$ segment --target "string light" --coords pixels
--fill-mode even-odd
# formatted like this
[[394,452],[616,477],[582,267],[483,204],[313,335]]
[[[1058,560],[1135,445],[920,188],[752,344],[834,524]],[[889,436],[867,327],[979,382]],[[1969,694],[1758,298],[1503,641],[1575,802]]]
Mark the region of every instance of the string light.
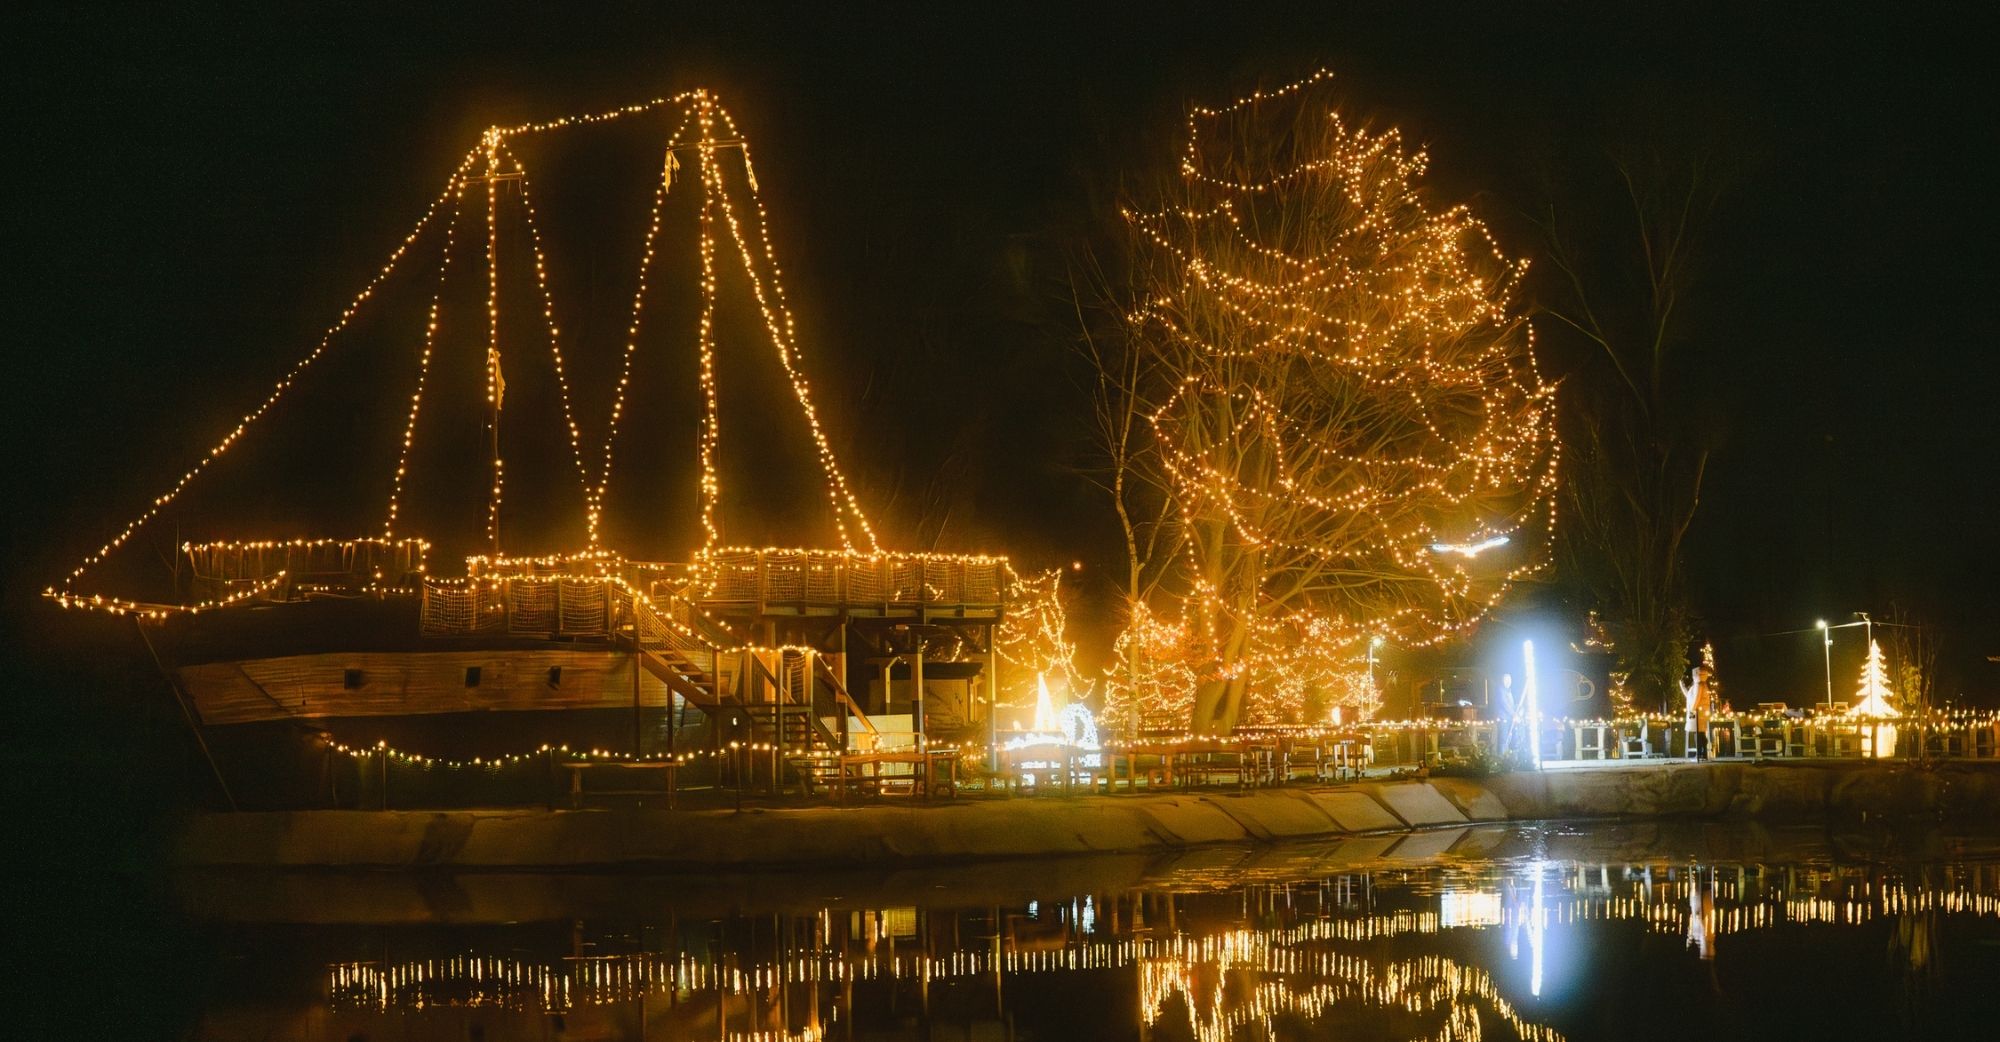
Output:
[[706,91],[696,91],[696,113],[702,128],[704,175],[713,170],[713,198],[729,228],[752,288],[752,293],[805,418],[828,483],[828,496],[844,548],[855,549],[848,530],[849,518],[858,527],[869,550],[880,549],[876,535],[847,484],[811,400],[809,387],[798,365],[795,323],[783,295],[781,274],[768,233],[768,218],[757,192],[756,176],[746,143],[737,149],[744,165],[754,227],[770,276],[768,290],[713,156],[714,121],[719,118],[727,126],[731,139],[742,140],[733,120]]
[[249,601],[284,585],[287,572],[281,571],[223,597],[194,603],[173,605],[151,604],[97,595],[80,596],[58,591],[47,593],[60,607],[103,612],[115,615],[130,615],[159,620],[173,614],[196,614]]
[[1006,705],[1034,705],[1039,690],[1049,676],[1057,678],[1071,703],[1077,703],[1088,697],[1093,689],[1076,668],[1076,646],[1069,637],[1061,587],[1062,569],[1048,569],[1034,576],[1013,578],[1007,594],[1008,609],[993,638],[1009,669],[1004,675],[1013,681],[1000,693]]
[[[477,147],[466,153],[441,194],[386,263],[306,357],[276,386],[274,393],[164,495],[96,553],[85,559],[62,584],[71,602],[86,602],[72,591],[74,582],[161,511],[206,465],[230,447],[326,349],[426,231],[439,207],[454,201],[418,363],[418,387],[411,400],[385,514],[384,536],[393,536],[400,520],[415,434],[436,343],[459,208],[474,165],[482,162],[487,202],[487,350],[485,380],[492,456],[485,538],[497,558],[506,479],[498,429],[505,389],[501,338],[499,182],[516,181],[573,459],[583,491],[588,548],[599,547],[617,436],[627,400],[648,287],[662,229],[663,204],[684,146],[696,149],[701,167],[700,246],[702,258],[701,382],[705,400],[699,485],[704,538],[701,559],[723,550],[720,516],[719,436],[714,325],[720,279],[714,250],[726,229],[778,359],[804,416],[825,480],[842,548],[873,553],[881,548],[838,463],[800,366],[796,322],[788,307],[750,152],[731,115],[709,91],[695,90],[605,111],[485,130]],[[666,143],[617,380],[611,392],[602,445],[594,468],[585,453],[549,281],[548,260],[522,160],[508,145],[510,138],[664,112],[677,113],[677,123]],[[742,159],[741,185],[734,188],[719,155],[723,149],[734,149]],[[684,144],[690,131],[700,140]]]
[[[631,377],[632,363],[641,327],[644,303],[647,295],[647,279],[652,267],[664,204],[678,164],[673,151],[681,137],[678,130],[664,149],[660,179],[654,194],[647,231],[645,235],[618,379],[606,428],[597,483],[590,491],[588,526],[591,545],[596,545],[600,520],[612,470],[614,448]],[[705,352],[712,353],[707,340],[710,310],[705,301],[703,324],[703,344]],[[704,391],[712,389],[712,378]],[[708,264],[704,260],[705,276]]]
[[703,107],[702,134],[698,152],[699,174],[704,193],[699,213],[698,248],[700,263],[701,307],[698,322],[699,385],[704,397],[704,416],[698,442],[700,521],[704,534],[704,551],[715,546],[721,538],[717,516],[721,492],[716,457],[720,434],[713,331],[717,285],[714,252],[714,200],[719,179],[714,162],[711,138],[712,126]]
[[52,586],[44,591],[45,597],[80,599],[70,591],[75,581],[132,537],[144,525],[154,518],[215,460],[226,453],[324,353],[337,334],[344,330],[392,273],[412,246],[419,240],[438,209],[455,194],[458,183],[476,160],[477,150],[467,153],[439,196],[431,202],[410,233],[392,251],[388,259],[325,332],[316,346],[277,382],[272,392],[170,487],[104,545],[87,557],[66,576],[60,596]]
[[489,410],[488,421],[492,447],[491,458],[492,472],[486,533],[488,543],[497,555],[500,545],[500,516],[504,479],[504,466],[500,452],[499,425],[504,393],[499,334],[499,273],[497,200],[500,133],[496,127],[485,134],[487,218],[488,327],[489,335],[486,391]]
[[638,266],[638,276],[621,361],[599,457],[599,471],[594,482],[583,454],[581,429],[576,419],[560,344],[560,335],[554,316],[553,297],[548,284],[548,264],[523,164],[502,146],[503,155],[509,157],[520,180],[535,269],[567,429],[585,500],[588,543],[595,548],[600,538],[603,507],[610,479],[613,449],[628,392],[649,277],[656,251],[665,199],[679,164],[674,155],[692,116],[684,113],[680,128],[675,130],[664,146],[661,177],[654,193]]
[[455,204],[446,228],[446,235],[440,262],[437,283],[429,308],[423,337],[417,382],[407,417],[384,524],[384,540],[393,538],[395,525],[399,517],[401,495],[413,446],[414,435],[425,390],[439,324],[439,315],[452,255],[456,227],[463,203],[463,184],[455,190]]
[[[1279,90],[1253,93],[1226,107],[1191,110],[1180,167],[1188,204],[1126,215],[1158,277],[1129,317],[1135,340],[1163,381],[1144,412],[1154,434],[1158,467],[1179,513],[1184,586],[1167,610],[1135,610],[1108,683],[1122,710],[1155,716],[1144,699],[1194,706],[1194,694],[1161,689],[1162,678],[1244,699],[1237,712],[1251,720],[1297,719],[1315,698],[1362,707],[1374,697],[1363,663],[1370,640],[1420,648],[1464,632],[1496,604],[1512,582],[1543,567],[1555,512],[1558,465],[1553,388],[1536,373],[1532,331],[1515,311],[1524,262],[1510,261],[1467,207],[1433,209],[1415,189],[1428,157],[1405,148],[1398,133],[1351,129],[1317,101],[1323,71]],[[1276,158],[1263,159],[1266,140],[1292,142]],[[1497,566],[1486,560],[1503,546],[1515,551]],[[1267,121],[1296,113],[1297,126]]]
[[553,755],[573,760],[607,763],[669,763],[687,765],[713,759],[725,759],[737,755],[777,751],[779,747],[769,742],[729,741],[716,748],[670,753],[637,754],[596,748],[573,748],[566,744],[541,744],[533,750],[463,758],[430,755],[408,751],[381,741],[365,745],[350,745],[322,735],[322,744],[331,751],[359,760],[381,760],[413,767],[453,770],[476,769],[500,769],[528,763],[543,764]]
[[[586,504],[590,501],[591,484],[583,453],[580,428],[575,417],[572,394],[560,342],[560,331],[555,317],[553,296],[549,286],[548,264],[525,167],[512,153],[503,151],[503,155],[511,159],[520,187],[523,215],[528,231],[536,281],[541,300],[543,316],[572,456]],[[595,545],[595,524],[589,526],[592,544]]]

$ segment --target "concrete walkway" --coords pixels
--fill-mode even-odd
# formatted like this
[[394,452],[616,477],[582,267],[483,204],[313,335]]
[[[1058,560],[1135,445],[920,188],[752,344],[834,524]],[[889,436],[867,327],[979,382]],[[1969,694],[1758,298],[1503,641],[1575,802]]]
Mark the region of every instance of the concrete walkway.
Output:
[[1205,846],[1395,833],[1476,823],[1559,818],[1657,818],[1727,816],[1796,820],[1818,817],[2000,820],[2000,764],[1957,764],[1928,768],[1902,763],[1818,765],[1662,763],[1652,770],[1618,769],[1506,774],[1478,780],[1442,778],[1228,792],[970,800],[929,804],[687,811],[644,810],[316,811],[200,815],[180,837],[179,860],[186,866],[229,867],[522,870],[630,868],[661,870],[796,866],[926,864],[1086,854],[1135,853]]

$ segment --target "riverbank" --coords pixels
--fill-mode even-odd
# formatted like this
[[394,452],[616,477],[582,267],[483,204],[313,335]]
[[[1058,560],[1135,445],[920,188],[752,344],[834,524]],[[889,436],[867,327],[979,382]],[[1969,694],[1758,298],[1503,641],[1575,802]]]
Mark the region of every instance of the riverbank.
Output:
[[945,801],[936,803],[692,811],[636,810],[313,811],[201,815],[188,822],[176,845],[177,861],[186,867],[501,870],[641,869],[663,871],[733,868],[916,865],[1091,854],[1134,854],[1220,845],[1369,836],[1524,820],[1746,818],[1767,821],[2000,821],[2000,763],[1765,763],[1663,763],[1500,775],[1230,791]]

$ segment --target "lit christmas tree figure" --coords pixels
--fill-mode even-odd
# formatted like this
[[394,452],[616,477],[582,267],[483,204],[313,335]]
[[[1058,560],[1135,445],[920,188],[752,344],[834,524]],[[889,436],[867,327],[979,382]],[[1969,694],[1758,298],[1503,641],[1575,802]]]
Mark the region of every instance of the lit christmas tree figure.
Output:
[[[1899,717],[1888,680],[1885,658],[1877,642],[1871,641],[1868,656],[1864,664],[1856,701],[1851,710],[1853,715],[1876,721]],[[1861,728],[1862,755],[1871,758],[1886,758],[1893,754],[1896,744],[1897,729],[1894,725],[1883,723],[1870,723]]]
[[1901,715],[1895,706],[1889,682],[1884,655],[1878,643],[1871,641],[1868,656],[1863,668],[1856,701],[1851,711],[1855,715],[1878,719],[1895,718]]

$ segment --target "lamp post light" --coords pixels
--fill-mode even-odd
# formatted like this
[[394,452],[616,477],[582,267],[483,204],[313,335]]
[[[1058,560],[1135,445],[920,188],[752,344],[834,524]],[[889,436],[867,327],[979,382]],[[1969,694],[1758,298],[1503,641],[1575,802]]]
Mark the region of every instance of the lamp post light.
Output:
[[1522,647],[1524,680],[1522,696],[1522,702],[1528,722],[1531,763],[1538,771],[1542,767],[1539,696],[1534,646],[1532,640],[1523,640]]
[[1867,627],[1867,638],[1871,647],[1873,646],[1872,633],[1872,620],[1866,612],[1854,612],[1858,621],[1830,625],[1825,619],[1816,620],[1816,629],[1822,632],[1826,673],[1826,706],[1828,713],[1833,711],[1833,699],[1831,682],[1830,651],[1832,645],[1831,630],[1858,627]]
[[[1385,638],[1379,634],[1371,637],[1367,646],[1366,663],[1370,686],[1370,699],[1363,718],[1370,717],[1379,705],[1379,685],[1376,679],[1376,652],[1385,642]],[[1340,722],[1336,716],[1336,723]]]
[[1825,665],[1826,703],[1827,712],[1832,713],[1832,696],[1830,658],[1830,651],[1832,644],[1831,631],[1825,619],[1819,619],[1817,623],[1817,629],[1821,632]]

